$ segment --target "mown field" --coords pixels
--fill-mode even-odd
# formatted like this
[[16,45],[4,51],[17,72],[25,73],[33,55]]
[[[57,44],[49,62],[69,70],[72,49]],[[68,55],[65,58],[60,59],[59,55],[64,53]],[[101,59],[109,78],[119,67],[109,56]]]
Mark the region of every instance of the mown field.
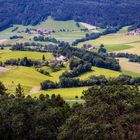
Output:
[[130,71],[135,73],[139,73],[140,75],[140,64],[132,62],[129,62],[129,60],[125,58],[119,58],[119,62],[122,69],[125,70]]
[[46,59],[46,60],[50,60],[54,58],[52,54],[48,53],[35,52],[25,51],[18,51],[4,50],[0,50],[0,61],[3,61],[4,62],[9,59],[16,59],[21,58],[19,59],[26,57],[27,57],[34,60],[42,60],[42,56],[44,55]]
[[84,38],[87,33],[91,33],[90,32],[86,32],[77,31],[73,32],[58,32],[51,35],[49,36],[56,38],[58,40],[67,42],[71,43],[75,41],[77,39],[79,39]]
[[131,53],[140,54],[140,36],[133,35],[129,36],[131,35],[126,35],[128,28],[129,27],[125,27],[121,29],[121,30],[116,33],[103,36],[97,39],[88,41],[78,44],[78,46],[79,48],[83,46],[83,44],[91,44],[97,47],[97,48],[102,44],[104,44],[106,48],[109,52],[115,52],[113,51],[118,52],[118,51],[121,52],[127,52]]

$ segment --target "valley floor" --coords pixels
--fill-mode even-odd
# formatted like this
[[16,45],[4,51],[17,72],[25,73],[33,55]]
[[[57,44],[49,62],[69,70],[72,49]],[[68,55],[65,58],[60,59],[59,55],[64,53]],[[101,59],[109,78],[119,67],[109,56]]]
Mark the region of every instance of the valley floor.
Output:
[[[64,99],[68,101],[73,100],[81,100],[82,92],[89,88],[87,87],[73,88],[57,89],[44,91],[40,91],[40,83],[45,80],[50,80],[54,82],[59,82],[59,77],[65,70],[69,71],[68,67],[63,68],[59,71],[55,72],[52,72],[49,67],[43,67],[43,69],[50,73],[50,76],[43,75],[37,71],[32,67],[14,66],[8,68],[0,67],[0,80],[7,86],[8,92],[15,93],[16,84],[20,83],[24,89],[25,93],[30,95],[34,97],[37,96],[37,97],[41,94],[50,94],[48,95],[56,94],[60,94]],[[39,25],[35,26],[29,26],[15,25],[1,32],[0,33],[0,44],[10,43],[12,44],[24,42],[28,41],[33,43],[33,37],[39,34],[28,34],[23,32],[26,28],[43,29],[48,28],[52,30],[54,29],[56,32],[48,36],[53,38],[53,37],[59,40],[64,41],[71,43],[77,39],[83,38],[86,34],[90,34],[91,30],[83,32],[81,29],[90,28],[94,28],[94,26],[91,26],[84,23],[78,28],[75,21],[66,21],[68,22],[60,21],[55,21],[50,19],[45,21]],[[103,36],[97,39],[83,42],[79,43],[77,47],[81,48],[85,44],[90,44],[96,47],[96,52],[101,44],[104,44],[108,52],[114,52],[118,53],[120,52],[131,53],[140,55],[140,36],[130,36],[126,35],[127,31],[128,31],[128,27],[123,27],[120,31],[116,33]],[[122,74],[130,75],[134,77],[140,77],[140,64],[130,62],[126,59],[122,58],[119,58],[122,71],[119,72],[101,68],[96,67],[92,67],[92,71],[82,74],[78,78],[82,80],[86,79],[92,75],[97,76],[103,75],[108,78],[111,77],[116,77]],[[30,59],[41,60],[43,54],[47,60],[55,59],[52,54],[48,53],[32,52],[14,51],[7,50],[8,46],[6,46],[4,50],[0,50],[0,61],[4,62],[9,59],[16,59],[25,57],[29,57]],[[23,39],[10,40],[9,37],[15,35],[22,35]],[[36,43],[40,43],[44,45],[52,44],[54,43],[37,41]],[[18,30],[13,32],[14,28],[18,28]],[[63,29],[66,31],[59,31]],[[94,30],[97,32],[99,30]],[[77,95],[78,99],[76,97]]]

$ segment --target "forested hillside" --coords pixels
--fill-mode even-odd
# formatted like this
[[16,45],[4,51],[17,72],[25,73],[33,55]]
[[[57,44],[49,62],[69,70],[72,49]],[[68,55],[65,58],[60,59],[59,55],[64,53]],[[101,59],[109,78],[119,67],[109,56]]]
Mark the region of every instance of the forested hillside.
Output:
[[65,0],[31,0],[0,0],[0,28],[1,30],[7,27],[12,24],[22,24],[26,25],[31,24],[36,24],[50,16],[58,20],[66,20],[73,19],[77,21],[81,21],[93,24],[101,27],[105,27],[108,25],[114,26],[118,26],[118,27],[122,26],[139,22],[140,18],[140,14],[139,16],[140,10],[140,1],[138,0],[119,0],[121,1],[115,0],[69,0],[71,1]]

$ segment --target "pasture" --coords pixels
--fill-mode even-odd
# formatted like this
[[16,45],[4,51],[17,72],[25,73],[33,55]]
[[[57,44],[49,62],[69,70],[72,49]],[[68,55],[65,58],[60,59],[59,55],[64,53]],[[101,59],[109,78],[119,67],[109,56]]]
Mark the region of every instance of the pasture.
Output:
[[[6,67],[6,71],[0,73],[0,81],[2,81],[6,86],[8,90],[9,91],[13,93],[15,91],[16,85],[20,83],[21,85],[24,89],[26,94],[29,93],[33,96],[37,94],[37,95],[44,92],[45,93],[47,92],[48,94],[48,91],[42,91],[38,93],[30,93],[31,90],[36,87],[40,87],[40,83],[45,80],[50,80],[55,82],[59,82],[59,76],[65,71],[69,69],[66,67],[56,72],[52,72],[49,67],[44,67],[42,68],[50,73],[50,75],[48,76],[41,74],[32,67],[14,66],[12,67]],[[135,73],[133,72],[125,71],[119,72],[101,68],[93,67],[93,70],[90,72],[83,74],[80,76],[78,77],[82,80],[86,79],[91,76],[93,75],[97,76],[101,75],[105,75],[107,78],[112,77],[116,77],[120,75],[121,74],[127,74],[136,77],[136,76],[140,76],[140,74]],[[52,94],[56,92],[54,91],[58,91],[55,93],[61,93],[62,90],[62,96],[64,96],[64,98],[68,99],[67,94],[68,92],[72,94],[72,99],[75,95],[76,96],[82,92],[80,91],[84,88],[79,87],[81,88],[76,88],[76,90],[72,89],[71,88],[67,90],[68,89],[61,90],[61,89],[49,91],[50,95],[52,92]],[[66,94],[65,96],[63,95]]]
[[79,39],[84,38],[87,33],[91,33],[89,32],[83,32],[79,31],[76,31],[72,32],[59,32],[49,35],[52,37],[57,39],[58,40],[67,42],[71,43],[77,39]]
[[54,58],[52,54],[50,53],[35,52],[25,51],[18,51],[4,50],[0,50],[0,61],[4,62],[9,59],[16,59],[21,58],[19,59],[26,57],[27,57],[34,60],[42,60],[42,56],[44,55],[47,61],[48,60],[53,59]]
[[29,92],[32,87],[36,86],[40,86],[40,82],[46,78],[47,80],[46,76],[43,75],[38,72],[33,68],[25,67],[20,66],[20,67],[15,66],[13,67],[8,68],[8,70],[4,73],[0,74],[0,81],[4,83],[8,89],[13,90],[14,93],[16,86],[16,85],[20,83],[23,88],[24,88],[25,92]]
[[140,36],[132,35],[126,35],[128,27],[125,27],[123,28],[119,31],[116,33],[106,35],[94,40],[87,41],[85,42],[79,43],[77,47],[81,47],[85,44],[90,44],[96,46],[97,48],[102,44],[104,44],[106,48],[109,52],[127,52],[131,53],[131,52],[136,54],[140,54],[139,48],[140,46]]
[[120,75],[120,72],[115,71],[102,68],[94,67],[92,67],[92,71],[91,72],[87,72],[87,73],[81,75],[79,78],[82,80],[86,79],[91,76],[98,76],[103,75],[108,78],[111,77],[116,77]]
[[[133,68],[132,64],[131,67],[132,65],[132,69],[125,69],[122,67],[121,71],[116,71],[102,68],[94,67],[92,67],[92,71],[85,73],[79,76],[80,79],[82,80],[86,79],[91,76],[98,76],[103,75],[107,78],[113,77],[117,77],[122,74],[129,75],[133,77],[140,77],[140,72],[136,71],[131,71]],[[137,65],[137,63],[133,63],[133,65]]]
[[85,29],[84,25],[83,27],[81,24],[79,28],[78,26],[77,28],[76,23],[74,20],[65,21],[61,21],[53,20],[50,16],[48,19],[43,22],[40,23],[40,25],[37,25],[36,28],[43,29],[56,30],[56,31],[61,29],[70,30],[70,31],[75,30]]
[[132,62],[129,62],[129,60],[125,58],[119,58],[119,62],[122,69],[125,70],[130,71],[135,73],[139,73],[140,75],[140,64]]
[[81,87],[79,88],[71,88],[57,89],[49,90],[45,91],[41,91],[37,93],[33,94],[29,94],[33,97],[39,97],[40,94],[46,95],[47,94],[50,96],[54,94],[56,95],[60,95],[66,100],[75,100],[76,98],[74,97],[78,96],[78,99],[76,100],[80,100],[82,95],[82,93],[83,91],[88,89],[88,87]]

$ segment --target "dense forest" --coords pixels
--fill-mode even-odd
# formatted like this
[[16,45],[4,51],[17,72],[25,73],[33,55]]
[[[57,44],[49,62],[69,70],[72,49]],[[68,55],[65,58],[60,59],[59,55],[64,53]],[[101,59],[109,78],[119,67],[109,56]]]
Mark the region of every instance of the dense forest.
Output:
[[138,0],[119,0],[121,1],[115,0],[75,0],[69,0],[71,1],[63,0],[39,0],[41,1],[35,0],[32,1],[28,0],[1,0],[0,3],[0,28],[1,30],[15,23],[27,25],[30,24],[34,25],[40,22],[45,19],[49,16],[51,16],[55,19],[60,20],[68,20],[73,19],[77,21],[81,21],[93,24],[101,27],[112,26],[118,26],[118,27],[139,22],[140,18],[139,14],[140,12],[140,1]]
[[3,140],[47,140],[98,140],[138,140],[139,138],[140,126],[139,128],[140,120],[139,110],[140,104],[140,92],[138,87],[133,87],[125,86],[112,82],[112,84],[107,86],[95,86],[83,92],[83,98],[86,102],[82,104],[75,104],[71,107],[66,103],[60,95],[52,95],[50,98],[49,95],[42,95],[38,98],[33,98],[30,96],[25,96],[21,86],[18,85],[15,92],[15,95],[7,93],[5,86],[0,82],[0,139]]

